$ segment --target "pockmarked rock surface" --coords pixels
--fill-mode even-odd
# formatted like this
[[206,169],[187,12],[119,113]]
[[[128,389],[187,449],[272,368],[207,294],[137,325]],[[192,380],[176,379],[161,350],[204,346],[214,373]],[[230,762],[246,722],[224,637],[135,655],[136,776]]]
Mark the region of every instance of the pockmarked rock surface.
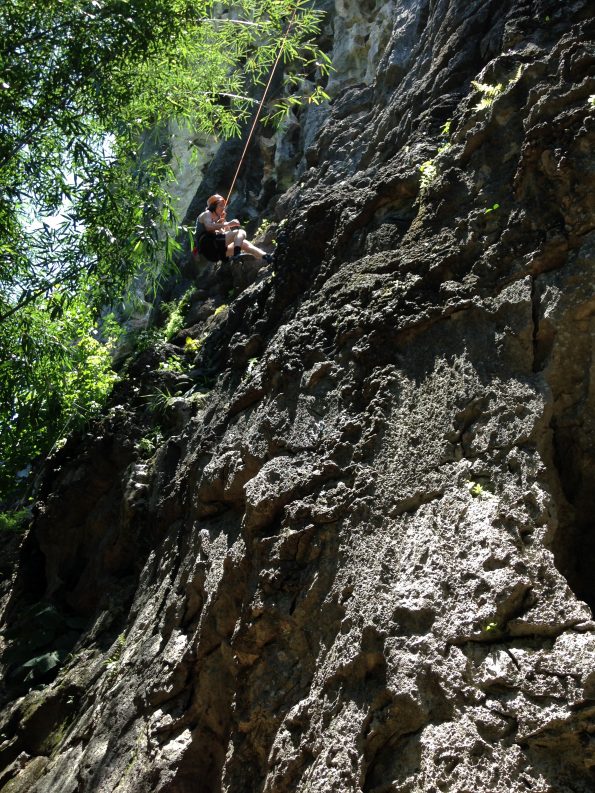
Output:
[[[365,52],[355,83],[338,88],[324,124],[305,149],[298,182],[277,201],[277,214],[285,219],[274,269],[259,270],[232,301],[221,298],[242,274],[203,271],[183,331],[168,344],[132,359],[105,418],[83,438],[73,438],[49,462],[32,531],[25,541],[5,612],[1,793],[356,793],[587,793],[595,789],[595,525],[595,383],[592,364],[595,327],[595,58],[592,4],[582,0],[395,0],[388,13],[360,2],[362,20],[348,22],[348,2],[341,2],[336,30],[351,31]],[[195,341],[192,366],[185,374],[164,367],[188,336]],[[350,62],[344,41],[334,41],[342,64]],[[179,395],[158,403],[156,385]]]

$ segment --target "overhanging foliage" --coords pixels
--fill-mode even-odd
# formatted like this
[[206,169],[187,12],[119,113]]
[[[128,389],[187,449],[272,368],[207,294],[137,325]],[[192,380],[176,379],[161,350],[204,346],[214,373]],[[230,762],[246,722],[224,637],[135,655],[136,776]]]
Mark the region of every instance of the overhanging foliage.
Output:
[[[150,139],[150,131],[173,119],[190,129],[227,137],[238,133],[253,104],[249,90],[267,75],[296,4],[291,0],[225,0],[215,3],[202,0],[48,0],[44,3],[14,0],[0,6],[0,355],[0,395],[0,438],[10,438],[10,450],[0,439],[0,464],[11,476],[19,465],[54,441],[59,427],[72,419],[78,399],[66,404],[61,385],[69,367],[86,365],[76,351],[92,331],[93,319],[100,307],[121,298],[139,275],[151,291],[176,250],[179,227],[165,186],[172,177],[167,154]],[[294,66],[324,74],[329,63],[312,42],[321,15],[300,1],[295,20],[284,44],[284,60]],[[28,417],[27,442],[15,444],[15,436],[23,440],[23,411]],[[24,410],[24,405],[33,400],[35,411]],[[45,396],[37,386],[42,382],[47,384]],[[81,417],[89,412],[79,403]]]

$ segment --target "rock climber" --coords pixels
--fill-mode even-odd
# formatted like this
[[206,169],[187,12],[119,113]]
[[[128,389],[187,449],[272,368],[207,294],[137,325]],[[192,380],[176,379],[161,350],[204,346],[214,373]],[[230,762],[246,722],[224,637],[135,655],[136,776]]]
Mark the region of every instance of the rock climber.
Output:
[[226,214],[227,201],[219,194],[215,194],[208,199],[206,209],[197,217],[196,232],[196,250],[210,261],[217,261],[238,260],[242,252],[250,254],[256,258],[271,263],[274,257],[250,243],[246,238],[246,232],[241,226],[237,219],[226,221]]

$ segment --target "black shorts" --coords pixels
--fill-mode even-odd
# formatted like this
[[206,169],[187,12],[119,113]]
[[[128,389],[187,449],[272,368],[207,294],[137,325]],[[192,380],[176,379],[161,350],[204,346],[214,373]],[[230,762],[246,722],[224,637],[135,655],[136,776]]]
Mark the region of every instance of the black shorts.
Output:
[[227,247],[224,234],[210,233],[203,233],[198,241],[198,249],[199,253],[212,262],[216,262],[225,258],[227,251]]

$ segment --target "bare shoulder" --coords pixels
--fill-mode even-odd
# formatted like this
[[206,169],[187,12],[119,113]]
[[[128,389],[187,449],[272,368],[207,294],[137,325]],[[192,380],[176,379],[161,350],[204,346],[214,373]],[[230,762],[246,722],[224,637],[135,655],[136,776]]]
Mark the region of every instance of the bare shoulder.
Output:
[[216,228],[214,224],[212,219],[211,214],[208,210],[204,210],[198,217],[198,222],[202,224],[203,227],[206,231],[211,232]]

